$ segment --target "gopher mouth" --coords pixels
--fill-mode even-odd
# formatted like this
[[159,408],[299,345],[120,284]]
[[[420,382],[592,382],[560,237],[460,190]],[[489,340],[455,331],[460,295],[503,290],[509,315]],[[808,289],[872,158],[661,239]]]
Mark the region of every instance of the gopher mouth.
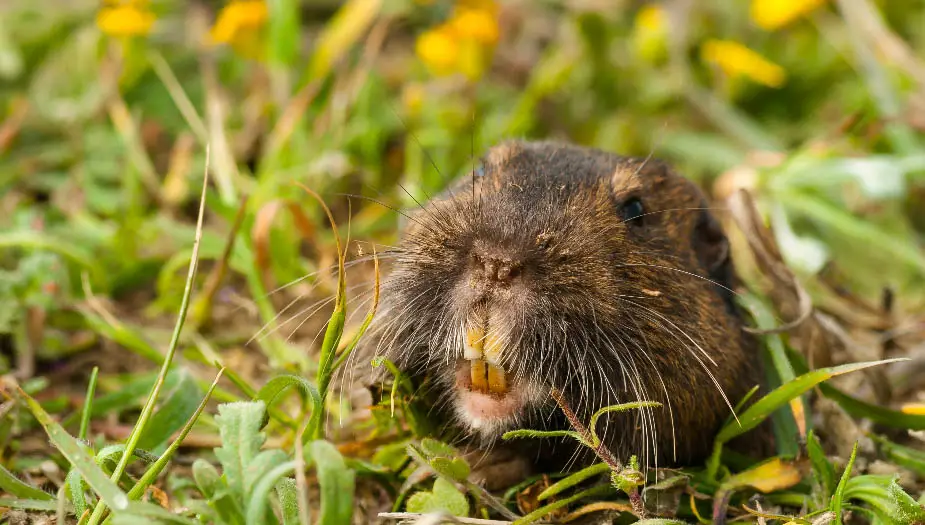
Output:
[[500,363],[502,345],[498,339],[486,334],[482,324],[472,323],[467,330],[463,358],[456,364],[455,383],[457,394],[457,412],[470,427],[490,432],[497,431],[516,420],[526,407],[529,401],[524,388],[520,389]]

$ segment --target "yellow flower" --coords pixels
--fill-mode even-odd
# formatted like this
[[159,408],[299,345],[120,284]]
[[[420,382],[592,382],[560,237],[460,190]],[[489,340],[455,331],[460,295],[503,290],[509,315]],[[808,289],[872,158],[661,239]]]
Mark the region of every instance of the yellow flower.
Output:
[[463,8],[458,9],[449,22],[449,26],[459,39],[471,39],[486,45],[493,45],[498,41],[499,31],[497,20],[489,11],[483,9]]
[[760,27],[769,31],[781,28],[796,19],[809,13],[824,4],[826,0],[752,0],[750,14],[753,21]]
[[754,51],[736,42],[720,40],[707,40],[701,50],[701,58],[706,62],[714,64],[721,68],[726,74],[732,77],[743,76],[748,78],[755,82],[771,87],[780,87],[786,79],[786,72],[782,67],[769,61]]
[[210,32],[211,40],[215,43],[233,43],[242,37],[242,33],[258,29],[264,24],[268,16],[268,10],[265,2],[261,0],[233,0],[220,11],[217,21]]
[[645,6],[638,11],[635,19],[633,37],[633,42],[637,53],[644,59],[651,62],[655,62],[666,55],[666,45],[667,27],[665,11],[658,5],[651,4]]
[[925,403],[907,403],[901,407],[901,412],[908,414],[917,415],[925,415]]
[[440,26],[421,34],[416,43],[416,54],[433,73],[438,75],[451,73],[456,69],[456,65],[460,55],[459,45],[453,33],[447,30],[447,26]]
[[98,13],[96,19],[97,25],[102,32],[111,36],[125,37],[148,34],[155,21],[155,15],[141,6],[141,2],[131,1],[102,8]]

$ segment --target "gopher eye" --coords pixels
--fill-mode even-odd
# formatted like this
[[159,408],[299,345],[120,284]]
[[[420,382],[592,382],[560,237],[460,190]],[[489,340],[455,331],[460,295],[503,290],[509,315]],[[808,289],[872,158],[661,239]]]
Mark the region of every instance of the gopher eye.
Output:
[[638,198],[633,197],[624,202],[621,207],[620,211],[623,221],[639,227],[642,223],[642,217],[645,213],[645,210],[642,201]]

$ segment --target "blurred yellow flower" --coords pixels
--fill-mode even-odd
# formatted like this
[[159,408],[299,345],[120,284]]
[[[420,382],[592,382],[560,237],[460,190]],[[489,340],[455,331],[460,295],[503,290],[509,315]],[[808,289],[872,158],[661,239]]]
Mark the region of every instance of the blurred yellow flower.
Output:
[[102,8],[98,13],[96,19],[97,25],[102,32],[110,36],[125,37],[148,34],[156,19],[153,13],[149,11],[138,1],[129,1]]
[[211,40],[215,43],[232,43],[241,38],[241,34],[260,28],[266,22],[268,15],[267,4],[262,0],[233,0],[220,10],[217,20],[210,33]]
[[903,413],[915,415],[925,415],[925,403],[907,403],[900,408]]
[[499,27],[497,19],[498,5],[492,0],[460,0],[455,6],[451,18],[443,24],[425,32],[418,37],[416,44],[416,53],[432,73],[438,75],[446,75],[458,72],[473,80],[480,77],[490,62],[491,53],[499,37]]
[[779,87],[785,82],[786,72],[781,66],[769,61],[754,51],[734,41],[716,40],[707,40],[701,50],[701,58],[706,62],[716,65],[731,77],[744,76],[755,82],[771,87]]
[[492,45],[497,42],[499,34],[498,22],[491,12],[482,9],[464,8],[458,9],[449,23],[452,30],[459,39],[471,39],[483,44]]
[[423,33],[416,41],[416,52],[418,56],[432,72],[439,75],[454,72],[460,54],[459,45],[453,33],[447,30],[447,26],[441,26]]
[[750,14],[753,21],[760,27],[766,30],[776,30],[788,24],[796,19],[809,13],[824,4],[827,0],[752,0]]
[[649,4],[639,10],[635,18],[633,37],[633,42],[637,53],[646,61],[655,62],[665,56],[666,49],[667,25],[665,10],[657,4]]

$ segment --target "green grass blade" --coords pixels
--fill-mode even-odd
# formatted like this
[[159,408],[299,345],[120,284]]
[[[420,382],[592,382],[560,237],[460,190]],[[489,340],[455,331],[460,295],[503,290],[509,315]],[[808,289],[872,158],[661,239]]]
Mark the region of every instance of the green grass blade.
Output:
[[137,447],[157,453],[161,447],[165,446],[175,432],[179,431],[196,411],[203,394],[195,378],[189,370],[182,367],[178,384],[172,389],[165,391],[165,395],[150,420],[146,428],[139,437]]
[[45,492],[22,481],[1,465],[0,466],[0,491],[6,492],[18,498],[41,500],[53,500],[54,496]]
[[168,448],[145,472],[139,480],[128,493],[129,500],[138,500],[166,467],[173,455],[179,448],[183,441],[192,429],[210,399],[213,392],[224,372],[224,367],[217,374],[212,384],[204,396],[201,402],[182,429],[177,437]]
[[925,476],[925,452],[912,448],[897,444],[881,436],[874,434],[868,434],[879,446],[881,453],[895,463],[915,472],[920,476]]
[[102,502],[111,508],[120,509],[126,508],[129,501],[126,495],[100,468],[94,460],[74,437],[70,435],[42,408],[40,404],[19,388],[12,393],[15,397],[26,405],[46,432],[54,445],[74,467],[79,471],[86,482],[100,497]]
[[810,431],[807,436],[807,450],[814,475],[818,482],[826,500],[830,498],[834,491],[835,487],[835,474],[833,465],[826,457],[819,441],[814,432]]
[[29,510],[53,512],[57,510],[58,503],[54,499],[50,500],[38,499],[25,499],[0,497],[0,507],[4,507],[14,509]]
[[583,469],[557,482],[550,486],[537,496],[537,500],[540,501],[547,499],[579,484],[587,479],[609,472],[611,468],[605,463],[600,463]]
[[740,414],[738,423],[734,420],[723,427],[714,440],[719,443],[724,443],[756,427],[776,410],[793,399],[819,384],[833,377],[875,366],[907,360],[903,358],[850,364],[815,370],[802,375],[780,386],[749,407],[746,411]]
[[[192,256],[175,328],[157,379],[137,421],[126,443],[126,450],[113,472],[112,480],[120,479],[144,430],[152,415],[178,345],[180,336],[185,322],[198,264],[198,253],[202,235],[205,206],[208,184],[208,169],[210,148],[206,147],[206,154],[204,176]],[[89,521],[89,525],[98,525],[105,512],[104,501],[97,504]]]
[[538,521],[550,513],[556,510],[567,506],[576,501],[595,496],[601,496],[607,494],[612,494],[615,490],[611,485],[601,485],[580,492],[567,498],[565,498],[539,508],[520,518],[513,522],[513,525],[527,525]]
[[837,486],[831,502],[831,509],[835,515],[835,521],[836,525],[842,525],[842,509],[844,502],[845,493],[848,481],[850,477],[856,457],[858,448],[857,441],[854,446],[850,457],[843,474]]
[[94,366],[90,378],[82,411],[80,429],[78,435],[78,439],[82,440],[86,439],[92,412],[93,400],[95,393],[99,367]]

